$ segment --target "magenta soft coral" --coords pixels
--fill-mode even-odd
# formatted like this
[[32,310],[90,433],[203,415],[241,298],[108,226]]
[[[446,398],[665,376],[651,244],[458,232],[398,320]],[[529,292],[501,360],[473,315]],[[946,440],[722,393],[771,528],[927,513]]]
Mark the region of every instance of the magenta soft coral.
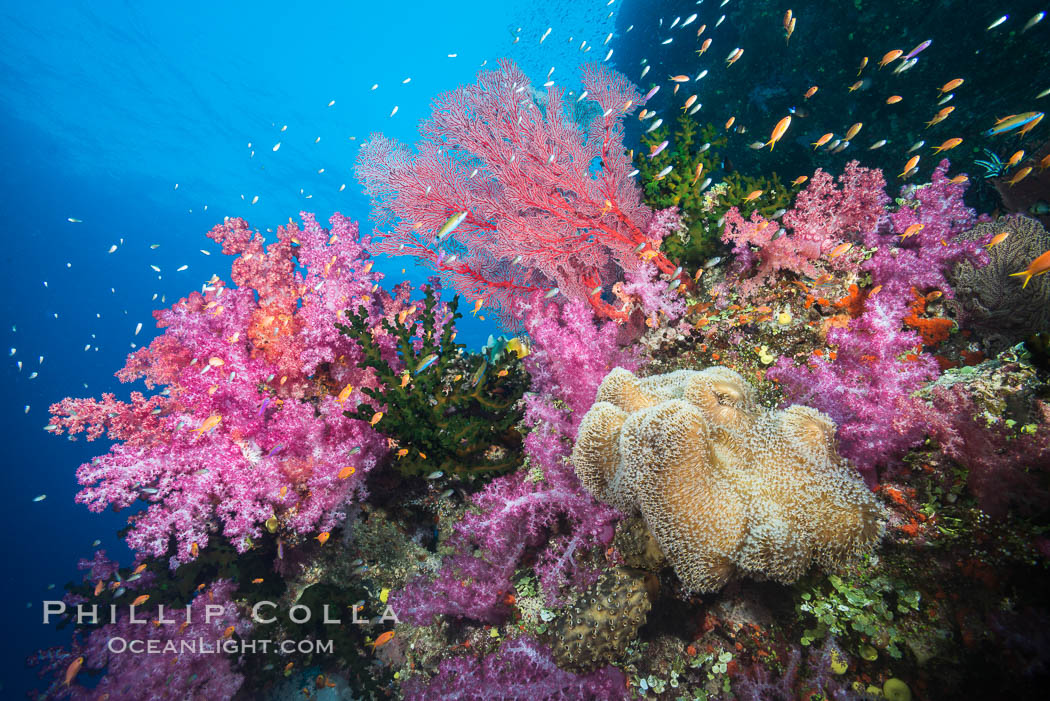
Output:
[[[496,623],[510,612],[503,600],[513,590],[512,577],[529,555],[536,555],[536,569],[548,601],[559,602],[565,584],[585,585],[597,573],[579,565],[577,556],[587,550],[611,542],[618,513],[594,500],[582,487],[567,461],[580,419],[593,402],[599,384],[610,369],[618,365],[633,369],[638,365],[635,356],[618,348],[614,324],[597,325],[588,306],[580,301],[561,307],[534,297],[515,311],[525,318],[533,349],[525,361],[532,377],[532,392],[526,396],[525,422],[531,429],[524,442],[529,466],[493,481],[474,498],[472,507],[456,525],[448,544],[456,552],[447,557],[436,579],[420,578],[392,597],[399,615],[417,624],[428,624],[438,615],[449,615]],[[551,538],[554,525],[561,524],[561,534]]]
[[[628,176],[632,166],[623,146],[623,119],[644,102],[638,91],[624,76],[604,68],[584,67],[583,82],[588,98],[575,108],[590,111],[586,130],[567,114],[563,90],[551,87],[539,105],[528,77],[509,61],[501,61],[498,70],[480,72],[475,83],[437,97],[430,117],[421,124],[422,139],[414,156],[408,148],[378,134],[362,145],[355,171],[373,200],[380,225],[391,224],[391,230],[372,252],[415,256],[436,270],[469,300],[483,298],[506,318],[512,299],[557,287],[565,298],[589,301],[597,308],[612,312],[591,289],[616,283],[622,272],[640,264],[634,248],[646,243],[655,251],[663,232],[659,220],[653,233],[648,228],[653,215],[641,202],[641,192]],[[437,240],[437,232],[452,215],[464,211],[468,215],[446,239]],[[675,268],[659,253],[654,260],[666,274]]]
[[403,685],[402,690],[407,701],[422,701],[426,699],[452,699],[485,701],[491,699],[531,701],[542,699],[546,701],[584,701],[593,700],[610,701],[627,698],[625,677],[621,671],[611,666],[583,675],[576,675],[561,669],[555,664],[548,649],[530,638],[521,637],[505,641],[497,651],[481,659],[467,655],[444,660],[433,678],[426,683],[419,680],[411,680]]
[[[735,262],[732,269],[737,278],[732,283],[732,288],[745,298],[750,297],[783,270],[815,278],[828,269],[845,269],[857,266],[859,253],[852,251],[831,259],[828,255],[839,244],[861,240],[864,235],[877,227],[888,199],[883,191],[885,184],[881,171],[860,167],[856,161],[850,161],[837,182],[832,175],[820,169],[816,171],[805,189],[800,192],[793,208],[782,217],[783,231],[776,221],[766,219],[754,211],[749,220],[744,220],[735,206],[727,212],[723,240],[734,245]],[[727,282],[722,289],[730,289]]]
[[[54,432],[85,433],[90,441],[105,435],[117,442],[108,453],[78,468],[77,476],[83,488],[76,498],[94,511],[146,502],[147,509],[131,517],[127,543],[141,556],[172,555],[172,566],[192,559],[217,531],[241,551],[262,534],[262,523],[276,515],[283,529],[305,534],[333,528],[343,517],[341,504],[363,497],[363,478],[387,449],[384,441],[367,423],[346,418],[342,412],[361,397],[360,388],[375,384],[370,372],[356,367],[362,350],[334,327],[340,311],[352,305],[364,305],[375,320],[407,311],[408,289],[398,289],[396,298],[373,288],[383,276],[373,272],[353,222],[337,214],[331,218],[331,230],[320,227],[311,214],[303,214],[303,227],[292,224],[278,228],[278,240],[267,247],[242,219],[228,219],[208,234],[233,256],[233,288],[214,277],[204,289],[155,314],[165,333],[132,355],[118,377],[127,382],[142,378],[150,390],[162,385],[166,390],[149,398],[134,392],[130,404],[105,394],[101,400],[66,399],[52,407]],[[348,383],[356,389],[343,405],[334,396]],[[348,479],[337,476],[346,465],[356,469]],[[202,430],[209,417],[222,417],[210,430]]]

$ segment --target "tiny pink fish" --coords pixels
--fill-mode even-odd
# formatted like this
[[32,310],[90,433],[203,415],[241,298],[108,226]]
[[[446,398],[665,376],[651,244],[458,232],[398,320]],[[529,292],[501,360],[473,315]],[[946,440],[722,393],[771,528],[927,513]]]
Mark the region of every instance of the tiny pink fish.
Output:
[[652,146],[648,158],[652,159],[660,153],[667,147],[669,142],[665,140],[658,145],[653,147]]

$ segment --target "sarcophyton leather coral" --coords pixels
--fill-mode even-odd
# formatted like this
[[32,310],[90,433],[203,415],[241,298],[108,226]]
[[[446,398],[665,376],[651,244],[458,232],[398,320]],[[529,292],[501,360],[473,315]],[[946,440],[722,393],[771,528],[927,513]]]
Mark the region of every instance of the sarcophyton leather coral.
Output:
[[571,460],[582,482],[596,497],[629,514],[639,511],[687,590],[706,593],[720,588],[737,574],[789,583],[801,576],[814,561],[828,570],[871,550],[884,533],[884,511],[851,465],[837,454],[834,441],[835,425],[827,416],[809,407],[794,405],[784,410],[765,410],[756,404],[752,388],[736,373],[721,366],[698,371],[684,370],[642,379],[621,368],[612,369],[598,390],[596,402],[582,420]]

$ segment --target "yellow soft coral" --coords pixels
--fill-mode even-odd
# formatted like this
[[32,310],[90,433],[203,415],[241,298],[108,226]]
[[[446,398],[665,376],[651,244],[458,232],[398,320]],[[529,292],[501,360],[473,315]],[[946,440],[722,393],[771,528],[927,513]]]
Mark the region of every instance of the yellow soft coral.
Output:
[[849,559],[870,551],[883,535],[884,511],[853,469],[835,450],[835,425],[827,416],[809,407],[793,406],[779,412],[758,407],[751,386],[737,373],[720,366],[699,371],[683,370],[642,379],[621,368],[613,369],[600,386],[595,404],[582,420],[572,460],[581,481],[597,498],[627,513],[639,512],[685,586],[691,591],[708,592],[722,588],[736,573],[788,583],[802,575],[813,562],[833,570]]

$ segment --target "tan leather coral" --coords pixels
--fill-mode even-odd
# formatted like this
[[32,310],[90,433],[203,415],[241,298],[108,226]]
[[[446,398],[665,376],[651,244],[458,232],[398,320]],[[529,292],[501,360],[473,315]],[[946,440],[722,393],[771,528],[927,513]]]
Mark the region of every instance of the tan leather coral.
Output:
[[800,577],[814,562],[831,570],[871,550],[884,533],[884,511],[849,463],[837,454],[834,441],[835,425],[827,416],[809,407],[792,406],[784,410],[766,410],[756,403],[752,387],[738,374],[721,366],[698,371],[683,370],[643,379],[617,367],[603,380],[594,405],[582,420],[571,460],[584,485],[599,499],[627,513],[639,512],[685,586],[693,592],[716,591],[736,574],[788,583]]

